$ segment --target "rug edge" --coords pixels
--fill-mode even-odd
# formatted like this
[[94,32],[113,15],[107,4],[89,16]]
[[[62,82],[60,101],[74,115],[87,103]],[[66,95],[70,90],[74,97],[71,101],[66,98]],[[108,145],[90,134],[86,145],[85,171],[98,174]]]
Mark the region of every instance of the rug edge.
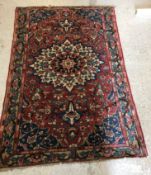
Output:
[[137,110],[136,106],[132,92],[131,86],[130,83],[128,76],[127,69],[126,71],[126,66],[125,62],[124,55],[123,51],[120,37],[119,32],[117,21],[116,12],[115,13],[115,8],[113,8],[113,13],[115,21],[114,22],[115,26],[114,26],[117,32],[117,37],[119,42],[118,49],[120,50],[121,54],[121,61],[123,62],[122,69],[123,67],[123,72],[125,75],[126,80],[128,85],[128,89],[130,93],[130,97],[134,108],[134,110],[136,114],[136,118],[134,117],[132,118],[134,118],[136,129],[137,127],[138,134],[142,139],[142,145],[141,143],[140,147],[142,150],[142,155],[140,156],[145,157],[149,156],[148,155],[148,153],[145,139],[141,124],[139,116]]

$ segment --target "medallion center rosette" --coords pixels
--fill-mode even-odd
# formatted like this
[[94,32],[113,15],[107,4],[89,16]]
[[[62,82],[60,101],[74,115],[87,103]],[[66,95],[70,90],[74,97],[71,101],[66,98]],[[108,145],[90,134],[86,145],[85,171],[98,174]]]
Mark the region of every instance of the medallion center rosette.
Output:
[[46,49],[42,49],[41,53],[35,59],[34,57],[35,62],[30,66],[34,68],[35,73],[34,74],[40,77],[42,83],[51,83],[55,86],[54,87],[58,86],[62,86],[66,88],[69,92],[70,91],[72,90],[74,86],[79,85],[83,85],[87,82],[86,81],[95,79],[95,75],[99,72],[101,68],[100,65],[104,62],[100,60],[97,54],[93,51],[91,47],[87,47],[82,45],[81,43],[73,45],[69,40],[65,40],[61,45],[52,45],[52,47]]

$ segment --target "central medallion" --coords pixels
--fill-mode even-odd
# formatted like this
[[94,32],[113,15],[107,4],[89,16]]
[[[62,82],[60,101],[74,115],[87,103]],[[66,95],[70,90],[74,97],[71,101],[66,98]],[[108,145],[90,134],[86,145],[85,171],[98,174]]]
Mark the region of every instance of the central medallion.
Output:
[[70,69],[73,68],[76,63],[68,57],[67,59],[62,61],[61,66],[62,64],[63,68],[68,70],[69,73],[70,71]]
[[59,45],[53,44],[50,48],[44,49],[43,48],[39,56],[35,57],[35,62],[31,65],[30,65],[34,70],[34,75],[40,77],[42,83],[51,83],[55,86],[53,87],[61,86],[65,87],[68,91],[72,91],[73,87],[77,85],[83,85],[89,80],[95,79],[95,75],[99,72],[100,72],[100,65],[104,63],[104,62],[100,60],[98,54],[93,51],[92,47],[83,46],[81,43],[77,44],[72,44],[69,40],[65,40],[62,44]]

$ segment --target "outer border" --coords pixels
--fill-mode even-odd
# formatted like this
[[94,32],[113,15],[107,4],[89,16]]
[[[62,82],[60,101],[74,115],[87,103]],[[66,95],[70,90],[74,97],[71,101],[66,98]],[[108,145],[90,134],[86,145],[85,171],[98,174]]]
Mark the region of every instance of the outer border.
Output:
[[114,28],[115,28],[117,32],[116,33],[117,35],[116,36],[118,40],[119,44],[118,47],[119,53],[121,56],[121,60],[123,72],[124,76],[125,74],[125,78],[126,80],[128,85],[127,89],[130,93],[130,99],[133,105],[134,109],[135,115],[133,115],[133,117],[135,121],[135,125],[137,129],[139,135],[142,139],[143,145],[141,145],[143,153],[142,157],[143,155],[143,157],[148,156],[148,154],[145,141],[144,136],[142,129],[140,120],[138,114],[134,100],[132,93],[132,92],[131,88],[130,83],[126,69],[125,60],[124,61],[124,56],[122,48],[121,41],[118,28],[117,24],[117,20],[115,12],[115,8],[113,8],[113,16],[115,20],[114,24]]
[[17,22],[18,8],[16,8],[15,11],[14,23],[13,34],[12,42],[11,47],[10,61],[8,66],[8,70],[6,82],[6,88],[4,98],[2,110],[2,113],[0,119],[0,144],[1,146],[1,142],[3,127],[2,122],[5,118],[6,117],[4,113],[5,113],[5,111],[8,106],[8,101],[9,95],[10,97],[9,91],[11,87],[11,81],[13,77],[13,64],[12,64],[14,60],[14,56],[13,53],[15,49],[14,48],[16,40],[16,34],[17,28],[16,30]]

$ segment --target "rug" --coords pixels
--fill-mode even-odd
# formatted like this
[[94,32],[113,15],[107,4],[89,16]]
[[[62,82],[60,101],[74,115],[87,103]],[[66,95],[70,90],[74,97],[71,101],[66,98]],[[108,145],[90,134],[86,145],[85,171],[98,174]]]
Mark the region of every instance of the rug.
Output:
[[113,7],[20,7],[16,8],[13,40],[6,92],[3,109],[0,127],[0,167],[17,166],[32,165],[44,163],[95,160],[102,158],[114,158],[130,156],[133,157],[142,157],[147,156],[147,152],[143,135],[138,116],[131,92],[126,71],[116,22],[115,11]]

